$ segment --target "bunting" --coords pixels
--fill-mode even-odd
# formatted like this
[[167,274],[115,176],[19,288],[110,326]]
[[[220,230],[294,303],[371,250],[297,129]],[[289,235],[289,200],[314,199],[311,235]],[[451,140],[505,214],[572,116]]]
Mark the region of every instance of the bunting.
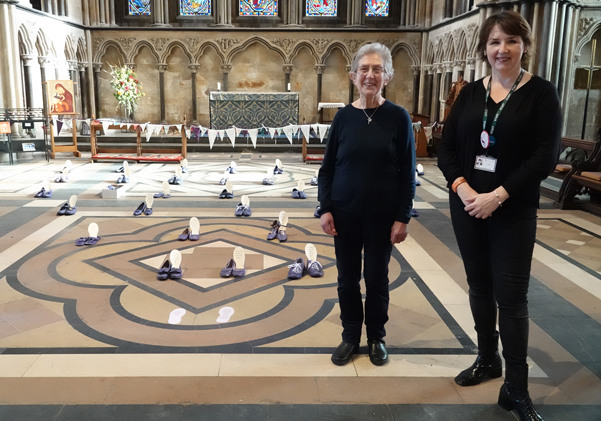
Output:
[[208,134],[210,149],[212,149],[217,133],[217,130],[208,129]]
[[254,148],[256,148],[257,139],[258,133],[258,129],[250,129],[246,130],[248,131],[252,143]]
[[231,128],[225,130],[232,143],[232,146],[235,147],[236,134],[236,130],[235,128]]

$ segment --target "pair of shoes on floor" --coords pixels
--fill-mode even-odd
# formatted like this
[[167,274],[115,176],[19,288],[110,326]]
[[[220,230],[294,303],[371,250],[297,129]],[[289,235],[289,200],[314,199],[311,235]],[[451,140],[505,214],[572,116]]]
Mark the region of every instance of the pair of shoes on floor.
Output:
[[[359,350],[359,343],[348,343],[343,340],[333,353],[331,358],[332,363],[339,366],[343,366],[349,362],[354,354]],[[380,366],[386,364],[389,360],[388,354],[383,340],[368,340],[368,348],[370,361],[375,365]]]
[[280,224],[279,220],[274,220],[272,224],[271,225],[271,230],[269,234],[267,236],[267,240],[272,240],[277,238],[280,242],[285,242],[288,238],[286,232],[281,228],[286,228],[286,226]]
[[153,209],[152,208],[147,206],[146,202],[142,202],[138,207],[133,213],[134,216],[139,216],[143,213],[145,215],[150,215],[153,213]]
[[307,196],[304,191],[301,191],[296,188],[293,188],[292,193],[292,198],[297,199],[306,199],[307,197]]
[[262,184],[265,185],[273,185],[275,184],[275,180],[274,179],[270,177],[267,177],[263,179]]
[[297,258],[295,262],[289,266],[288,279],[301,279],[305,274],[309,274],[312,277],[323,277],[323,266],[317,261],[317,254],[316,247],[310,243],[305,246],[305,251],[307,258],[307,264],[302,257]]
[[273,171],[273,174],[277,175],[279,174],[283,174],[283,172],[284,172],[282,168],[280,168],[276,163],[276,165]]
[[125,171],[125,170],[124,166],[122,166],[116,170],[114,171],[117,173],[124,173]]
[[245,255],[244,250],[240,247],[235,247],[233,254],[233,258],[229,260],[225,267],[220,271],[220,276],[224,278],[232,276],[237,277],[241,277],[245,275]]
[[234,197],[233,192],[234,191],[230,192],[226,189],[223,189],[219,196],[220,199],[230,199]]
[[164,261],[157,274],[157,279],[161,281],[167,280],[168,278],[174,280],[181,279],[183,275],[182,273],[181,266],[182,258],[180,250],[172,250],[168,258]]
[[178,237],[178,241],[184,241],[188,240],[193,241],[198,241],[200,237],[199,233],[200,227],[199,221],[195,216],[190,219],[189,225]]
[[168,181],[169,184],[176,185],[181,185],[182,181],[182,177],[179,176],[174,174],[171,177]]
[[70,207],[69,202],[65,202],[61,207],[57,213],[57,215],[73,215],[75,214],[77,210],[75,206],[71,206]]
[[319,185],[318,184],[318,178],[316,177],[312,177],[310,181],[310,185],[315,186]]
[[60,183],[67,182],[69,179],[67,175],[66,174],[62,174],[54,180],[56,183]]
[[92,245],[98,244],[97,243],[100,239],[100,237],[79,237],[75,242],[76,247],[77,246]]
[[124,174],[120,176],[119,176],[116,182],[117,183],[128,183],[130,182],[130,178]]
[[219,182],[219,185],[225,185],[229,179],[230,178],[224,177],[222,177]]
[[244,216],[248,217],[251,216],[252,212],[250,208],[250,201],[247,195],[243,195],[241,198],[241,202],[238,205],[235,211],[235,216],[239,217]]
[[234,161],[232,161],[230,165],[226,168],[225,173],[234,174],[238,173],[237,172],[237,168],[236,165]]
[[43,186],[42,189],[37,193],[35,195],[36,198],[50,198],[52,195],[52,190],[46,190]]
[[161,198],[166,199],[171,197],[171,194],[166,194],[162,192],[158,193],[153,194],[153,198]]
[[351,359],[354,354],[359,350],[359,343],[349,343],[342,341],[333,353],[331,357],[332,363],[338,366],[342,366],[347,364]]

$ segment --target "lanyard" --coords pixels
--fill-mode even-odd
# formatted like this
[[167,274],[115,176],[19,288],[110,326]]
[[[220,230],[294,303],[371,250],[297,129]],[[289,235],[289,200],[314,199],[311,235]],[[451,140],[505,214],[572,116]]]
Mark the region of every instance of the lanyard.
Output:
[[[502,102],[494,118],[491,126],[490,135],[492,136],[498,119],[504,107],[511,96],[515,91],[517,87],[521,81],[523,76],[525,72],[524,69],[521,69],[520,74],[513,85],[511,89],[505,98]],[[483,131],[485,131],[488,117],[488,101],[490,94],[491,89],[491,85],[492,75],[489,80],[486,92],[485,104],[483,120]]]

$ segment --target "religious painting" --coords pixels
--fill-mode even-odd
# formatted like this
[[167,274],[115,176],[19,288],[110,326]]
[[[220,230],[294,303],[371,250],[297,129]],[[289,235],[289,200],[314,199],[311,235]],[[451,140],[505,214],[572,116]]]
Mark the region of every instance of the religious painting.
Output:
[[0,134],[10,134],[11,132],[11,126],[10,122],[0,122]]
[[211,16],[211,0],[180,0],[180,16]]
[[49,80],[47,83],[48,113],[56,115],[67,114],[75,114],[73,80]]
[[375,17],[387,17],[389,14],[389,0],[366,0],[366,16]]
[[306,16],[333,17],[337,16],[337,0],[306,0]]
[[240,0],[240,16],[277,16],[278,8],[278,0]]
[[137,16],[146,15],[151,15],[151,0],[128,0],[129,6],[129,15]]

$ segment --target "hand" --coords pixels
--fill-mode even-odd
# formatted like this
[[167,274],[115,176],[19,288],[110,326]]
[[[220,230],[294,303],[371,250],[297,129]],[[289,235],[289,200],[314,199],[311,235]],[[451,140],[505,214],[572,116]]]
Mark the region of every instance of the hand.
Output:
[[469,213],[469,215],[479,218],[485,219],[491,216],[494,211],[499,207],[499,201],[494,192],[479,194],[474,197],[467,199],[468,204],[465,206],[464,210]]
[[334,219],[330,211],[325,213],[320,216],[320,224],[322,229],[326,234],[336,236],[337,234],[334,223]]
[[408,225],[399,221],[395,221],[391,229],[391,235],[390,240],[392,244],[402,243],[406,238],[408,233]]
[[471,188],[467,182],[464,182],[457,187],[457,193],[459,197],[462,201],[464,205],[465,206],[472,202],[469,200],[475,198],[478,194],[475,190]]

